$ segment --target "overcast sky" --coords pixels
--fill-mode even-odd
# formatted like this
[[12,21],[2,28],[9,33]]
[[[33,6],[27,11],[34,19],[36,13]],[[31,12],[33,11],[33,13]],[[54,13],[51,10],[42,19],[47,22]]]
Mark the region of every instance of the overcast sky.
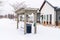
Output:
[[[9,12],[9,11],[12,11],[13,8],[9,4],[13,5],[17,3],[18,4],[18,3],[24,2],[28,7],[32,7],[32,8],[40,8],[41,5],[41,6],[44,0],[0,0],[1,1],[3,2],[3,6],[1,6],[1,4],[0,4],[0,13],[2,13],[2,11],[1,10],[4,10],[4,12],[3,13],[5,13],[6,12],[8,14],[8,11],[10,14],[11,12]],[[54,6],[60,7],[60,0],[46,0]],[[12,13],[13,13],[13,12]]]
[[[20,3],[24,1],[28,6],[38,8],[40,7],[44,0],[3,0],[1,1],[5,1],[11,4],[15,4],[16,2]],[[55,6],[59,6],[60,8],[60,0],[46,0],[49,2],[53,5]]]
[[14,4],[15,4],[17,3],[15,2],[20,3],[24,1],[25,4],[30,7],[39,8],[41,4],[42,2],[43,4],[43,0],[1,0],[1,1],[6,2],[13,5]]

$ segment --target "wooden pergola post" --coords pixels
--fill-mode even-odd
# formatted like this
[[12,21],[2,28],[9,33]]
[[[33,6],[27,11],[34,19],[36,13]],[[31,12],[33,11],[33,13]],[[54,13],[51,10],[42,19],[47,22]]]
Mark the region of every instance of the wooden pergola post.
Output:
[[37,13],[34,13],[34,33],[36,34],[37,33],[37,29],[36,25],[37,21]]
[[22,14],[20,17],[20,21],[22,21]]
[[26,34],[26,12],[24,15],[24,34]]
[[17,28],[18,30],[19,20],[19,14],[17,14]]

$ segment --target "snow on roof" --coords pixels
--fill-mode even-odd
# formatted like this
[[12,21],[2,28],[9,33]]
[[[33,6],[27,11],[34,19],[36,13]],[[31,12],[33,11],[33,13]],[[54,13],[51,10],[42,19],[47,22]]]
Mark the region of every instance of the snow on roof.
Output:
[[28,7],[26,8],[22,8],[18,10],[15,11],[26,10],[39,10],[39,8],[32,8]]

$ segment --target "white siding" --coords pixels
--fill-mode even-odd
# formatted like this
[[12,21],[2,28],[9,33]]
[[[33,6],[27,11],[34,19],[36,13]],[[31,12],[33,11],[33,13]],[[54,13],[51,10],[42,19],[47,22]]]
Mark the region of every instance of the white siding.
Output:
[[47,15],[52,14],[52,24],[55,24],[55,17],[54,19],[55,15],[55,12],[53,7],[52,7],[46,2],[41,11],[41,15]]

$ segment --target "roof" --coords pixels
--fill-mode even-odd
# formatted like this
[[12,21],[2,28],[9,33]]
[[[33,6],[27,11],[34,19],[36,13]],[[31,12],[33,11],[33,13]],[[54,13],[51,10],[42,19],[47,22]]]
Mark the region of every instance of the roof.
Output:
[[47,1],[45,0],[44,0],[43,4],[41,5],[43,6],[41,6],[39,11],[41,11],[46,2],[52,7],[55,9],[58,7],[55,7]]
[[38,8],[23,8],[21,9],[15,11],[15,12],[20,14],[28,12],[26,13],[34,13],[38,11],[40,9]]
[[16,12],[22,10],[39,10],[39,8],[33,8],[27,7],[29,8],[21,8],[17,10],[16,11]]
[[55,9],[56,11],[60,11],[60,8],[56,7]]

